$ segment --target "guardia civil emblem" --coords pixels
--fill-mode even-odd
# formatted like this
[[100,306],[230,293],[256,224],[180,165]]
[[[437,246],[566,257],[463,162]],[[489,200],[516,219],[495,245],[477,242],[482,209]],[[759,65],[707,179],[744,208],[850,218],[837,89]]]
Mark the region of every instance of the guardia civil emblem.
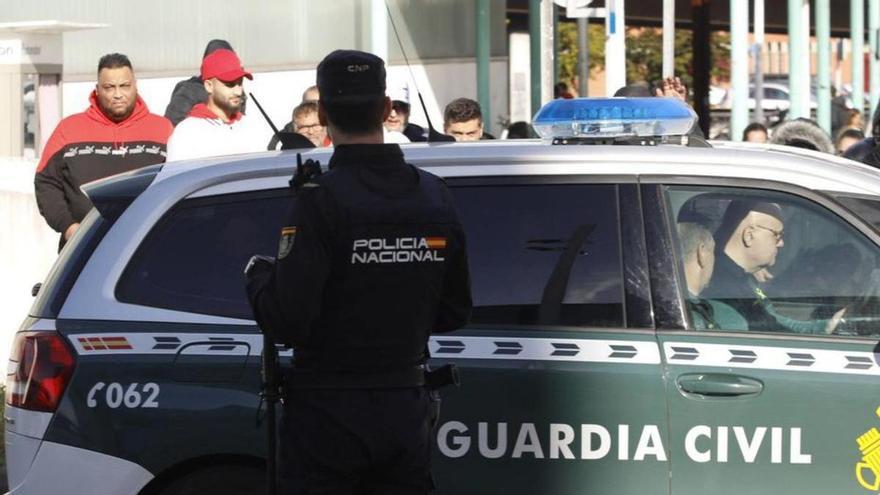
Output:
[[281,233],[281,237],[279,242],[278,259],[283,259],[289,254],[293,247],[297,230],[296,226],[282,228]]

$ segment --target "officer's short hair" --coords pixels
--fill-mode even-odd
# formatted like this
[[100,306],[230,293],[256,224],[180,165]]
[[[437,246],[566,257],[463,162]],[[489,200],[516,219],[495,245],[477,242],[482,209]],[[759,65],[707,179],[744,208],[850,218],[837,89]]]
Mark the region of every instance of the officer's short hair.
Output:
[[471,99],[465,98],[459,98],[449,103],[445,108],[444,113],[444,125],[448,127],[452,123],[466,122],[478,118],[481,124],[483,120],[481,110],[479,103]]
[[98,75],[104,69],[111,69],[123,67],[127,67],[133,70],[133,68],[130,60],[126,55],[118,53],[111,53],[105,55],[100,58],[98,66]]
[[704,244],[711,247],[714,242],[713,236],[709,229],[704,225],[694,222],[679,222],[677,227],[682,259],[687,259],[695,254],[700,244]]

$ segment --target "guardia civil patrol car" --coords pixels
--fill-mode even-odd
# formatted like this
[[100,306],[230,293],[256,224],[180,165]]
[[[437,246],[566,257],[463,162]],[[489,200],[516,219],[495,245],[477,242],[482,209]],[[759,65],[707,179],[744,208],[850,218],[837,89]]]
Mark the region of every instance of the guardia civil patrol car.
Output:
[[[694,113],[666,99],[559,100],[544,108],[534,122],[543,140],[406,146],[406,160],[448,180],[466,231],[475,307],[468,327],[430,340],[432,365],[457,364],[462,386],[443,390],[443,408],[436,430],[435,472],[441,494],[636,494],[640,495],[863,494],[880,491],[880,368],[876,354],[880,329],[880,173],[863,165],[807,150],[704,142],[688,136]],[[150,167],[85,186],[95,207],[59,257],[16,337],[7,375],[6,448],[11,494],[147,495],[261,493],[266,446],[258,414],[262,339],[246,301],[242,268],[253,253],[275,254],[296,160],[295,152],[271,152]],[[704,302],[689,282],[691,257],[678,236],[678,221],[696,212],[710,231],[735,199],[776,203],[783,213],[784,229],[755,226],[754,239],[776,246],[775,262],[756,278],[755,301],[769,301],[785,318],[820,321],[846,307],[844,317],[815,334],[724,327],[696,330],[691,308]],[[327,164],[330,151],[312,150],[301,154]]]

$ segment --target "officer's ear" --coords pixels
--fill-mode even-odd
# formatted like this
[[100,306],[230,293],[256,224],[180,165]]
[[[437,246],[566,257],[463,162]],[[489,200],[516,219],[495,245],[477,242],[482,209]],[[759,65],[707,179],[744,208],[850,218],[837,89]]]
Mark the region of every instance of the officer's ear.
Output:
[[206,91],[209,95],[213,95],[213,86],[212,81],[213,80],[209,79],[203,81],[203,86]]

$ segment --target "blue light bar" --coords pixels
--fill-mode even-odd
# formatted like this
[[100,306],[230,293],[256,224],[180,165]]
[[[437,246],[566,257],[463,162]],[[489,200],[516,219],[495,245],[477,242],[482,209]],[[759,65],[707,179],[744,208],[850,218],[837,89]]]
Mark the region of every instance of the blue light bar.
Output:
[[697,120],[695,112],[685,103],[677,99],[656,97],[624,98],[582,98],[553,100],[542,107],[535,116],[532,124],[538,134],[544,139],[565,138],[608,138],[622,136],[682,136],[689,132]]

